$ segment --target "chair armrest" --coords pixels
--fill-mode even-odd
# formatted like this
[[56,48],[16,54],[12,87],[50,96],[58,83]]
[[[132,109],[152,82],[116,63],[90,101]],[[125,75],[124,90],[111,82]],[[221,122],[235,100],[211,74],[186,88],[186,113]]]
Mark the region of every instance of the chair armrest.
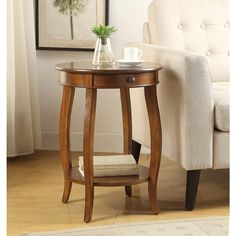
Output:
[[[137,47],[143,50],[143,58],[148,61],[153,62],[157,62],[163,65],[163,69],[159,74],[158,97],[161,117],[163,138],[163,155],[178,162],[187,170],[212,168],[213,152],[213,133],[214,129],[213,114],[214,107],[212,90],[211,77],[208,63],[206,57],[190,51],[184,50],[179,50],[150,44],[140,43],[127,44],[130,46]],[[134,139],[136,135],[138,140],[149,146],[149,140],[147,141],[148,134],[143,135],[144,129],[139,132],[140,126],[134,115]],[[133,98],[140,96],[136,90],[132,94]],[[141,112],[137,109],[138,104],[134,105],[134,112]],[[145,140],[142,139],[139,134],[142,134]]]

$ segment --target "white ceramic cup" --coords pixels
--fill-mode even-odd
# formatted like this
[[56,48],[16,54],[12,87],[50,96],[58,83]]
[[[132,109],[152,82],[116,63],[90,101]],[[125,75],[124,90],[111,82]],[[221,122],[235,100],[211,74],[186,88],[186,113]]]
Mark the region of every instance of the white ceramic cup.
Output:
[[140,61],[140,60],[142,56],[142,50],[138,48],[132,47],[128,47],[124,48],[124,59],[127,61]]

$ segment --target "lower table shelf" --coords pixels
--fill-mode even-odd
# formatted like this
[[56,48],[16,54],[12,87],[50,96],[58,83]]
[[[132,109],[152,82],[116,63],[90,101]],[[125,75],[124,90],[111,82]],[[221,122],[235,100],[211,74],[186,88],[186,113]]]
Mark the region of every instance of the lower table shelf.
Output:
[[[149,181],[149,168],[141,165],[138,165],[138,175],[132,176],[120,176],[104,177],[94,178],[94,186],[126,186],[138,184],[143,183]],[[67,177],[67,178],[73,182],[85,185],[84,177],[80,175],[79,171],[78,170],[78,166],[75,166],[71,168]]]

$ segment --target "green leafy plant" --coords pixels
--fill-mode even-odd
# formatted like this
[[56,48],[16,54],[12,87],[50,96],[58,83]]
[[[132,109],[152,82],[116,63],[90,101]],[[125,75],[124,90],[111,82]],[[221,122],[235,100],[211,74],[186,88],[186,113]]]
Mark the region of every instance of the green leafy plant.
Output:
[[71,35],[71,39],[74,39],[73,22],[73,14],[76,14],[83,11],[87,4],[88,0],[54,0],[53,5],[54,7],[58,7],[60,12],[63,14],[68,14],[70,15],[70,19]]
[[106,25],[108,26],[102,25],[96,25],[92,27],[91,30],[98,38],[104,39],[109,37],[112,33],[117,31],[117,30],[114,26]]

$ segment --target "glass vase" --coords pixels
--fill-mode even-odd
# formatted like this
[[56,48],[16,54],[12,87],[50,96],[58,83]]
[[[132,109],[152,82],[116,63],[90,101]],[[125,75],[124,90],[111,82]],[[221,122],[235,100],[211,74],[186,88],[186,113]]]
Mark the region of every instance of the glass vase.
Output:
[[111,66],[115,64],[115,60],[114,58],[112,49],[110,39],[108,38],[97,38],[96,45],[94,53],[93,60],[92,64],[98,66]]

